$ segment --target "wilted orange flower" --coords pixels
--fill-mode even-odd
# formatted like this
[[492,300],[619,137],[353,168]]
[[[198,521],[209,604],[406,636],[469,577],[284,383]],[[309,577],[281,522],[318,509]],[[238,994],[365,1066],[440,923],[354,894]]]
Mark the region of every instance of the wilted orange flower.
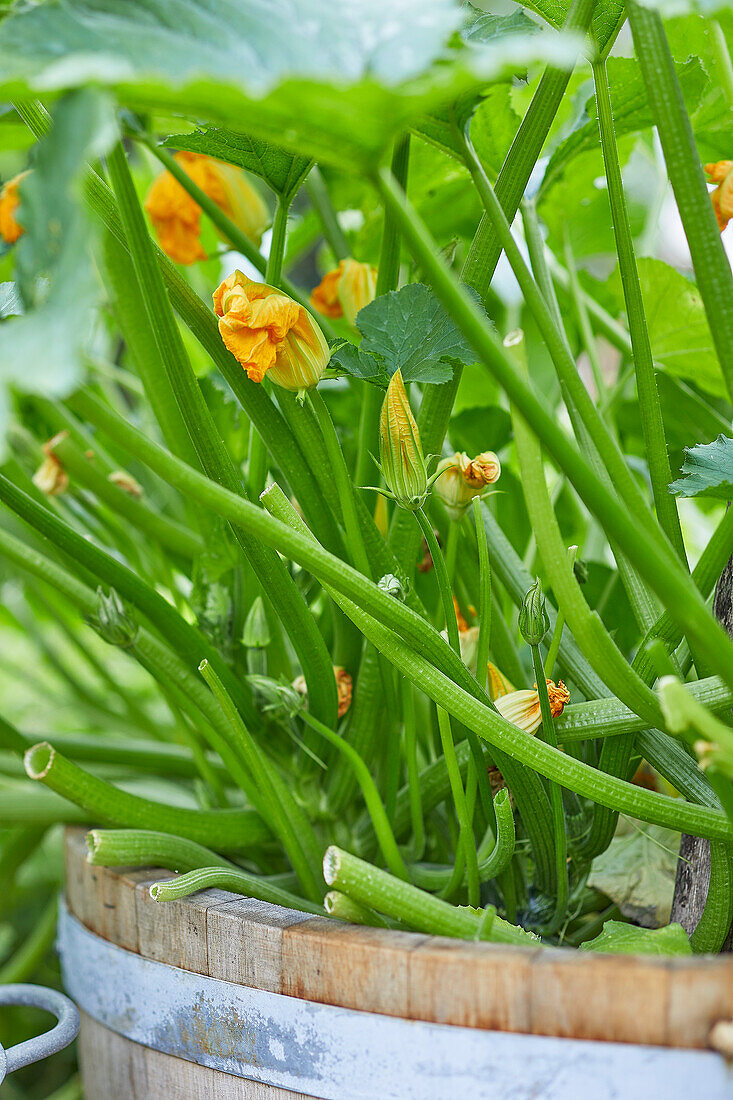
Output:
[[[333,666],[334,674],[336,680],[338,704],[338,718],[343,717],[349,709],[352,699],[353,680],[350,674],[342,666]],[[307,686],[305,677],[301,675],[293,681],[292,687],[303,696],[307,695]]]
[[[173,157],[195,184],[258,246],[268,218],[267,207],[242,170],[236,167],[203,155],[181,150]],[[145,202],[145,208],[150,217],[161,247],[171,259],[182,264],[190,264],[207,256],[200,242],[200,226],[201,208],[169,171],[163,171],[152,183]]]
[[30,173],[24,172],[7,181],[0,191],[0,236],[7,244],[14,244],[24,232],[23,227],[16,221],[15,214],[20,202],[18,191],[18,186],[22,179]]
[[327,273],[311,294],[311,305],[325,316],[332,319],[343,317],[353,326],[359,311],[374,300],[376,289],[377,268],[348,258],[339,262],[338,268]]
[[353,683],[351,675],[342,667],[338,666],[334,666],[334,672],[337,686],[338,706],[338,718],[343,717],[348,710],[352,700],[352,695]]
[[435,490],[443,502],[450,518],[457,521],[462,517],[473,498],[480,495],[489,485],[497,481],[501,472],[500,462],[494,452],[483,452],[471,460],[465,452],[456,452],[453,456],[442,459],[437,468],[439,475],[435,482]]
[[[460,608],[457,598],[453,594],[453,601],[456,617],[459,632],[465,632],[471,629]],[[468,608],[469,613],[474,619],[476,616],[476,609],[471,604]]]
[[[524,689],[504,694],[495,699],[495,707],[503,717],[519,728],[530,734],[534,734],[542,722],[538,692],[535,684],[534,689]],[[568,690],[561,680],[556,685],[552,680],[546,679],[548,694],[552,716],[557,717],[561,714],[570,697]]]
[[711,193],[711,201],[721,233],[733,216],[733,161],[727,161],[705,164],[704,169],[711,183],[718,185]]
[[268,285],[251,281],[239,271],[235,271],[218,288],[213,296],[215,312],[219,318],[219,330],[225,345],[243,367],[252,381],[261,382],[267,373],[275,384],[295,393],[315,387],[325,371],[330,355],[329,347],[318,325],[306,309],[278,290]]
[[41,446],[45,458],[34,474],[32,480],[34,485],[47,496],[60,495],[68,489],[70,483],[68,474],[61,461],[55,453],[54,449],[60,442],[68,437],[68,431],[61,431]]
[[118,470],[108,474],[108,481],[127,492],[131,496],[140,499],[144,495],[142,487],[133,476],[126,471],[122,470]]

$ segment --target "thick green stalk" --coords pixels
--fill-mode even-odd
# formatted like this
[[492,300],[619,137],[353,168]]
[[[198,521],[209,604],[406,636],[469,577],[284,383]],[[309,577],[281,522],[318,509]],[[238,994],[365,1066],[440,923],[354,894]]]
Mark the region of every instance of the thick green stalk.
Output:
[[618,155],[606,65],[604,61],[595,60],[593,67],[599,125],[611,211],[636,375],[639,409],[653,495],[659,523],[683,563],[687,562],[676,503],[668,488],[672,479],[665,432],[631,230]]
[[[357,459],[354,480],[355,486],[378,484],[379,473],[372,456],[377,452],[378,426],[383,394],[380,389],[370,384],[362,384],[362,401],[358,440]],[[389,212],[385,210],[375,292],[376,297],[399,289],[401,236],[394,219]],[[391,165],[392,172],[402,188],[406,191],[409,167],[410,135],[406,134],[399,137],[395,144]]]
[[227,869],[216,866],[197,869],[171,879],[155,883],[149,887],[150,897],[159,902],[164,902],[182,899],[202,890],[211,889],[221,889],[282,906],[323,916],[323,907],[300,897],[269,883],[263,878],[240,869]]
[[[245,488],[219,435],[189,363],[147,230],[123,149],[118,145],[108,157],[110,173],[120,204],[120,213],[150,323],[155,335],[171,388],[177,400],[203,468],[209,476],[235,493],[243,494]],[[336,709],[336,687],[329,656],[321,635],[295,583],[277,554],[262,547],[234,525],[232,530],[274,606],[293,643],[306,680],[313,709],[328,725],[334,717]]]
[[661,19],[657,11],[629,0],[627,10],[635,47],[653,116],[659,136],[670,180],[687,239],[698,286],[705,308],[729,397],[733,400],[733,274],[721,240],[701,165],[694,135]]
[[[407,790],[410,810],[411,830],[411,850],[412,858],[421,859],[425,846],[425,835],[419,770],[417,755],[417,735],[413,686],[403,678],[400,683],[404,732],[403,743],[407,774]],[[395,818],[397,799],[395,799]]]
[[633,519],[600,482],[584,459],[578,453],[526,383],[517,373],[513,363],[477,307],[442,260],[430,235],[402,192],[395,185],[384,169],[379,176],[379,187],[386,203],[398,212],[406,241],[416,257],[423,265],[436,292],[471,345],[576,489],[589,508],[663,603],[673,611],[674,616],[714,670],[733,687],[733,647],[721,627],[708,612],[689,578],[667,544],[644,536]]
[[332,846],[327,849],[324,859],[324,877],[328,885],[334,887],[356,901],[396,919],[415,930],[435,935],[444,935],[468,939],[479,939],[478,931],[483,930],[481,938],[496,942],[538,945],[538,939],[530,933],[511,925],[493,914],[493,921],[485,921],[485,911],[454,906],[432,895],[398,879],[337,847]]
[[448,772],[456,816],[458,821],[466,871],[469,905],[478,905],[480,890],[478,860],[472,822],[468,809],[466,796],[456,756],[450,716],[443,708],[437,707],[437,717],[442,749]]
[[[482,883],[490,881],[503,873],[508,866],[514,854],[516,838],[513,812],[509,791],[505,788],[498,791],[494,801],[494,805],[497,828],[495,841],[488,855],[483,855],[483,849],[479,853],[479,878]],[[418,864],[410,865],[410,879],[420,888],[435,891],[443,889],[449,884],[453,873],[451,869],[432,868]]]
[[387,928],[391,926],[399,927],[398,923],[384,918],[374,910],[360,904],[338,891],[328,891],[324,898],[324,908],[328,916],[354,924]]
[[[513,220],[564,94],[571,75],[570,71],[547,66],[503,164],[496,183],[496,194],[510,224]],[[482,298],[486,295],[502,250],[493,222],[484,214],[462,271],[463,280],[476,289]],[[573,0],[562,29],[572,32],[585,32],[589,24],[594,6],[594,0]]]
[[[556,934],[562,926],[567,912],[569,888],[568,877],[567,838],[561,786],[553,781],[550,785],[550,797],[553,815],[553,834],[557,872],[557,892],[554,899],[554,914],[548,925],[543,928],[544,935]],[[540,649],[538,645],[531,645],[532,657],[542,718],[541,735],[545,742],[557,749],[557,738],[549,699]]]
[[431,523],[423,509],[419,507],[414,514],[426,541],[432,560],[441,603],[442,603],[449,643],[454,651],[460,655],[460,642],[455,607],[453,601],[451,586],[445,561]]
[[247,852],[270,838],[270,833],[258,815],[249,810],[215,810],[187,809],[164,805],[123,791],[83,770],[64,757],[45,741],[28,749],[25,759],[27,773],[31,779],[39,781],[102,821],[124,827],[153,828],[159,831],[176,834],[220,851]]
[[161,867],[179,872],[185,872],[203,867],[217,866],[228,869],[235,869],[236,865],[202,845],[188,839],[170,834],[144,829],[93,829],[86,834],[87,852],[87,861],[90,865],[111,867],[120,866],[140,866]]
[[477,682],[482,689],[486,688],[491,631],[492,598],[491,593],[491,566],[485,529],[481,520],[481,503],[479,497],[475,497],[472,504],[478,550],[479,572],[479,632],[477,646]]
[[229,731],[228,742],[234,746],[246,765],[252,781],[265,808],[266,819],[276,832],[307,896],[319,902],[323,894],[317,873],[319,846],[311,824],[303,811],[297,804],[287,785],[251,735],[217,675],[205,661],[199,668],[221,710]]
[[160,357],[154,333],[149,324],[141,291],[130,256],[123,244],[112,232],[105,233],[102,251],[112,306],[133,363],[140,376],[147,400],[169,449],[188,464],[200,469],[200,464],[180,409],[165,375],[165,369]]

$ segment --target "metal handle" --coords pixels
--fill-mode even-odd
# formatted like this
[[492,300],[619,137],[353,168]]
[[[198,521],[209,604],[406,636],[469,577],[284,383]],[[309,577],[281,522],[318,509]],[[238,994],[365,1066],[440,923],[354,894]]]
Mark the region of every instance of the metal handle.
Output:
[[57,1018],[57,1024],[48,1031],[6,1050],[0,1046],[0,1082],[11,1072],[55,1054],[70,1044],[77,1036],[79,1029],[79,1013],[73,1002],[59,992],[44,987],[28,984],[13,984],[0,987],[0,1005],[30,1006],[46,1010]]

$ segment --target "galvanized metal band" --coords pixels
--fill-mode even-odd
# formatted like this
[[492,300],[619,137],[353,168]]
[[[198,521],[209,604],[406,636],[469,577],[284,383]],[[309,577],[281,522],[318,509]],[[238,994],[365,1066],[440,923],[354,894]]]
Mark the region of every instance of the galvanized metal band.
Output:
[[733,1079],[724,1059],[714,1053],[512,1034],[408,1020],[316,1003],[239,985],[185,971],[123,950],[90,932],[72,916],[62,910],[59,929],[59,943],[65,988],[87,1014],[117,1033],[144,1046],[242,1078],[330,1100],[455,1100],[458,1096],[480,1100],[588,1100],[647,1100],[655,1096],[678,1100],[701,1094],[708,1100],[732,1100]]

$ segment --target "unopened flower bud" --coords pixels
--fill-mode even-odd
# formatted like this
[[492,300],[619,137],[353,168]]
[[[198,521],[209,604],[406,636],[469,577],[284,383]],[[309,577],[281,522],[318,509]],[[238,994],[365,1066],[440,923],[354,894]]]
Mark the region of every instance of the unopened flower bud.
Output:
[[18,191],[18,184],[30,173],[26,172],[21,173],[5,183],[0,191],[0,237],[8,244],[14,244],[23,233],[24,229],[16,219],[16,212],[20,202],[20,197]]
[[[352,700],[353,683],[351,675],[341,666],[334,666],[334,674],[337,688],[338,708],[338,718],[343,717],[349,708]],[[307,686],[304,676],[299,676],[293,681],[292,688],[302,696],[307,696]]]
[[399,577],[392,574],[386,574],[379,580],[378,585],[380,589],[400,602],[404,602],[405,598],[405,592],[403,584]]
[[292,392],[302,393],[317,386],[329,362],[330,350],[321,329],[307,310],[276,288],[250,280],[239,271],[235,271],[218,288],[213,296],[215,311],[219,319],[219,330],[225,345],[238,361],[252,381],[261,382],[266,374],[275,384]]
[[472,459],[464,452],[457,452],[453,456],[442,459],[437,468],[438,475],[433,488],[442,501],[451,520],[459,521],[474,498],[481,495],[487,487],[497,481],[500,475],[501,467],[496,454],[492,452],[484,452]]
[[550,627],[550,620],[546,607],[546,603],[539,578],[538,577],[525,594],[519,614],[519,628],[525,641],[531,645],[540,645]]
[[360,310],[373,301],[376,291],[377,269],[368,264],[361,263],[351,258],[340,261],[338,268],[327,273],[311,294],[311,304],[318,312],[331,319],[343,317],[353,326]]
[[298,681],[291,685],[263,675],[251,674],[246,677],[255,694],[264,712],[271,714],[277,719],[289,719],[295,716],[303,706],[305,690],[301,692],[297,686]]
[[98,602],[96,614],[91,624],[100,636],[109,644],[118,646],[122,648],[128,648],[135,644],[139,630],[138,626],[129,616],[115,588],[111,588],[106,596],[101,585],[97,590]]
[[61,442],[68,437],[68,432],[64,430],[53,437],[41,446],[45,457],[41,464],[34,474],[32,480],[34,485],[47,496],[58,496],[68,490],[70,482],[68,474],[60,459],[55,452],[55,447]]
[[271,636],[263,601],[261,596],[257,596],[253,602],[245,621],[242,639],[242,644],[248,648],[265,648],[270,644]]
[[390,491],[399,505],[410,510],[415,510],[421,507],[427,495],[428,486],[426,465],[422,450],[419,431],[411,410],[401,373],[398,369],[391,378],[382,408],[380,420],[380,457],[382,471]]

